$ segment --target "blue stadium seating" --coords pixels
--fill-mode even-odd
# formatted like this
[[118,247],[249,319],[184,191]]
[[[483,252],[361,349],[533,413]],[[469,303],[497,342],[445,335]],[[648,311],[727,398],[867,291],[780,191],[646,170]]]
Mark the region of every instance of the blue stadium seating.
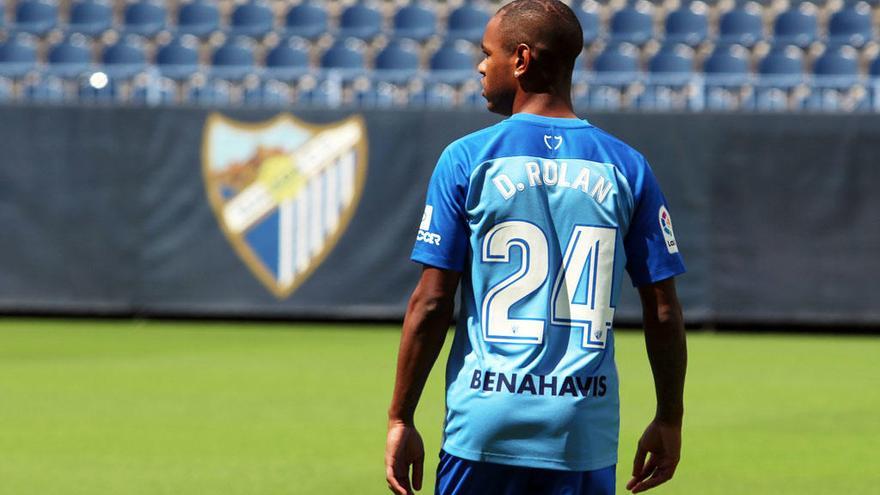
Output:
[[90,69],[92,64],[91,57],[91,43],[83,34],[75,33],[70,35],[65,39],[49,48],[47,59],[48,63],[48,69],[51,74],[66,78],[70,78],[79,76]]
[[56,4],[45,0],[21,0],[16,4],[15,15],[15,22],[13,27],[16,31],[29,33],[40,36],[45,35],[57,26],[58,8]]
[[394,16],[394,35],[400,38],[406,38],[421,41],[425,41],[436,34],[436,15],[431,7],[425,4],[415,1],[397,10]]
[[752,1],[750,1],[736,6],[736,7],[722,15],[719,22],[719,31],[718,42],[725,44],[738,44],[748,47],[752,47],[759,41],[763,39],[763,28],[760,5]]
[[253,49],[244,37],[229,40],[214,51],[211,57],[211,73],[212,77],[228,80],[237,81],[254,72],[255,57]]
[[646,87],[638,97],[638,105],[640,109],[661,110],[683,110],[687,108],[692,98],[696,96],[693,92],[690,84],[692,80],[694,65],[694,50],[685,44],[666,44],[650,60],[648,66],[648,75]]
[[81,33],[91,36],[97,36],[108,30],[112,27],[112,9],[110,4],[105,1],[99,0],[82,0],[71,3],[70,10],[70,17],[69,22],[66,27],[69,31]]
[[21,78],[36,67],[37,59],[37,52],[36,43],[27,35],[23,34],[11,37],[0,44],[0,77],[9,78]]
[[265,62],[267,77],[279,80],[292,80],[297,78],[310,71],[308,48],[308,43],[304,38],[291,37],[272,48],[266,55]]
[[246,3],[237,5],[232,12],[230,19],[229,33],[233,36],[246,36],[254,38],[261,38],[269,34],[273,30],[274,16],[268,4],[262,1],[256,0],[250,0]]
[[338,41],[321,55],[321,68],[328,72],[328,77],[338,77],[343,83],[347,83],[363,74],[366,66],[365,59],[365,44],[361,39],[355,38],[348,38]]
[[700,1],[689,1],[683,3],[678,9],[668,14],[665,23],[665,43],[682,43],[692,47],[697,46],[708,38],[708,27],[709,23],[706,4]]
[[[13,0],[0,10],[0,98],[33,98],[37,101],[75,101],[155,104],[174,101],[179,94],[196,102],[225,101],[229,104],[341,103],[369,106],[422,105],[484,105],[476,73],[476,50],[491,14],[500,4],[476,0],[453,1],[445,17],[439,0],[400,0],[401,6],[373,4],[379,0],[358,0],[331,8],[322,0],[301,0],[278,17],[276,0],[235,0],[223,3],[207,0]],[[716,109],[855,111],[867,108],[880,112],[880,67],[858,60],[874,56],[879,40],[871,18],[880,12],[878,1],[759,0],[650,0],[572,0],[572,7],[583,27],[585,50],[576,67],[574,98],[594,108],[641,108],[700,109],[693,92],[701,88],[706,106]],[[100,89],[89,86],[87,77],[95,71],[106,72],[110,81]],[[711,53],[699,66],[695,65],[709,49]],[[764,58],[765,40],[773,46]],[[117,25],[113,23],[114,13],[122,15]],[[101,52],[92,53],[92,39]],[[597,48],[605,47],[592,61]]]
[[183,35],[175,38],[159,48],[156,54],[156,63],[159,70],[163,76],[178,80],[186,79],[198,72],[199,68],[198,41],[192,35]]
[[433,82],[449,84],[460,84],[475,77],[477,63],[474,50],[472,45],[462,40],[450,40],[443,45],[431,56],[430,63],[431,73],[430,77]]
[[125,32],[138,35],[150,37],[154,36],[166,28],[166,21],[167,11],[163,3],[158,3],[148,0],[141,0],[134,3],[128,4],[125,8],[123,18],[123,28]]
[[204,0],[194,0],[181,5],[178,10],[177,21],[177,31],[181,34],[189,34],[200,37],[206,37],[220,28],[220,13],[218,8],[215,3]]
[[660,50],[649,60],[648,69],[650,74],[655,77],[659,75],[669,76],[663,79],[669,81],[676,80],[683,77],[685,81],[689,80],[693,72],[694,64],[694,57],[693,50],[684,44],[667,44],[662,46]]
[[103,65],[103,69],[111,79],[116,78],[126,78],[131,77],[142,71],[146,68],[146,57],[144,48],[135,36],[131,36],[126,38],[121,39],[114,44],[105,47],[101,57],[101,61]]
[[43,104],[52,104],[63,103],[65,99],[65,94],[62,79],[56,76],[42,76],[25,82],[23,91],[26,101]]
[[847,45],[841,45],[826,50],[815,62],[813,68],[814,77],[811,86],[811,92],[805,103],[805,107],[810,110],[821,110],[830,111],[864,109],[867,103],[865,90],[858,91],[854,89],[860,87],[861,79],[859,72],[858,54],[855,48]]
[[653,8],[652,4],[644,0],[636,0],[628,3],[626,7],[614,13],[610,22],[610,38],[613,43],[619,43],[623,42],[638,45],[643,45],[653,38],[653,17],[652,19]]
[[467,0],[466,2],[451,12],[447,20],[447,29],[446,34],[447,38],[452,40],[461,39],[469,41],[476,44],[480,43],[487,24],[491,17],[490,15],[480,4],[473,0]]
[[759,62],[758,71],[760,75],[759,84],[756,90],[756,108],[763,111],[783,111],[797,108],[802,102],[794,100],[794,88],[804,82],[804,55],[801,49],[793,45],[773,46],[767,55]]
[[375,58],[375,68],[377,71],[375,78],[381,81],[385,81],[399,83],[407,82],[418,74],[420,64],[419,61],[419,46],[416,42],[406,39],[398,39],[389,43]]
[[289,9],[285,17],[285,22],[284,33],[289,36],[296,36],[311,40],[315,40],[328,31],[328,14],[322,5],[318,4],[310,0],[306,0],[294,6]]
[[828,42],[832,45],[847,44],[857,47],[863,47],[873,36],[873,30],[871,16],[871,9],[867,2],[860,1],[849,3],[842,9],[834,13],[829,20],[828,31]]
[[703,66],[707,83],[724,86],[733,85],[742,85],[747,83],[750,77],[749,64],[749,51],[740,45],[718,45],[704,63]]
[[751,81],[751,74],[749,70],[749,51],[741,45],[718,45],[705,61],[703,66],[705,85],[705,98],[704,107],[710,110],[721,111],[739,110],[751,105],[749,98],[752,94],[743,94]]
[[381,34],[383,20],[382,15],[379,10],[367,2],[367,0],[358,0],[358,2],[346,8],[342,13],[340,17],[338,35],[341,39],[349,37],[370,41]]
[[596,73],[596,77],[609,81],[616,80],[620,78],[622,82],[631,82],[634,75],[639,72],[638,57],[638,49],[631,44],[625,43],[620,43],[606,48],[595,60],[593,64],[593,69]]
[[579,21],[583,32],[584,44],[588,46],[596,42],[601,37],[601,25],[598,4],[593,0],[588,0],[572,6],[573,10]]
[[817,9],[814,3],[807,2],[802,2],[796,6],[785,11],[778,15],[774,22],[773,36],[774,44],[794,45],[803,48],[807,47],[817,39],[818,27]]

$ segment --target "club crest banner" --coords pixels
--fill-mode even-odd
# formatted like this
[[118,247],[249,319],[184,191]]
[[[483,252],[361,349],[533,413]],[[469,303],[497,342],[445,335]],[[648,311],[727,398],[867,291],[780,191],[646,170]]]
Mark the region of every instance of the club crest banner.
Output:
[[241,259],[261,282],[278,298],[286,298],[313,273],[330,252],[345,230],[358,205],[366,176],[367,160],[367,134],[363,118],[356,116],[327,125],[314,125],[299,120],[289,114],[281,114],[268,121],[257,123],[240,122],[214,112],[208,117],[204,128],[202,148],[202,163],[204,182],[212,209],[223,232]]

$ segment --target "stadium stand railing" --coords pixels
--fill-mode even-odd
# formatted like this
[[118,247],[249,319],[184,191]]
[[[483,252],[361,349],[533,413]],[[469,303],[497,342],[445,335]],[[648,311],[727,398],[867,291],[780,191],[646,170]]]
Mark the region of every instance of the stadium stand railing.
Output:
[[[472,0],[299,1],[261,0],[7,0],[0,3],[0,102],[141,105],[280,106],[288,105],[385,107],[484,106],[476,66],[480,57],[479,44],[485,24],[499,4]],[[570,4],[583,25],[585,45],[575,69],[573,98],[577,107],[589,109],[652,111],[880,111],[880,44],[877,37],[878,2],[831,0],[719,0],[706,2],[698,0],[575,0]]]

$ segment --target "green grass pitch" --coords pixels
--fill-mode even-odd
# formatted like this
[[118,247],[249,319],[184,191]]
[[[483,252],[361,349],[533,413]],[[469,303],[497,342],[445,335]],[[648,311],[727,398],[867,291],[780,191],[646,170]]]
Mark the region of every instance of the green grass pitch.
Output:
[[[115,494],[387,494],[382,466],[386,417],[395,363],[398,334],[391,326],[40,320],[15,318],[0,321],[0,494]],[[880,474],[880,338],[783,335],[738,335],[695,333],[689,336],[690,353],[683,458],[677,478],[654,494],[827,494],[878,493]],[[622,383],[622,421],[619,482],[624,483],[636,440],[653,412],[653,390],[642,338],[639,332],[618,332],[617,357]],[[435,469],[442,417],[442,374],[435,369],[416,418],[428,449],[427,473]],[[422,493],[433,491],[431,475]]]

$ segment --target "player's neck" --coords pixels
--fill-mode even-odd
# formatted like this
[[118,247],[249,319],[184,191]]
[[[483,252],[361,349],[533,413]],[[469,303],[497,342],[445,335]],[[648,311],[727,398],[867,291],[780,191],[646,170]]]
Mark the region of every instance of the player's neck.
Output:
[[536,93],[518,92],[514,99],[512,110],[512,114],[523,113],[527,113],[549,117],[564,118],[578,118],[574,112],[570,96],[564,96],[556,94],[546,93]]

